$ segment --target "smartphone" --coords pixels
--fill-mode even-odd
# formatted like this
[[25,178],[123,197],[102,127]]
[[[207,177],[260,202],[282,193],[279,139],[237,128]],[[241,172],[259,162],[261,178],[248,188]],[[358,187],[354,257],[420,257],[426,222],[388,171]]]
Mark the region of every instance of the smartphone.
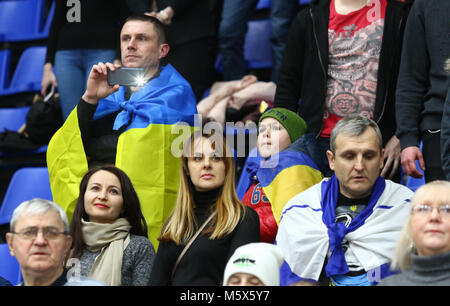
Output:
[[122,86],[143,86],[145,83],[145,73],[144,68],[132,68],[122,67],[124,68],[119,68],[112,71],[108,69],[108,84],[111,86],[118,84]]

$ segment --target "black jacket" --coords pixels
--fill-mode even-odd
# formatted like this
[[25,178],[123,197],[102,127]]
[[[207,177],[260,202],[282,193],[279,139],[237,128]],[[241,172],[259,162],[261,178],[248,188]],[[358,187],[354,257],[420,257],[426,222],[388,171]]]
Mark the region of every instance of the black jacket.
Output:
[[[120,59],[120,31],[124,20],[134,11],[132,2],[117,0],[98,0],[94,1],[82,0],[77,7],[75,2],[70,3],[69,1],[60,0],[55,2],[55,11],[51,26],[47,44],[46,63],[54,63],[54,59],[56,51],[61,50],[84,49],[111,49],[116,50],[116,57]],[[67,16],[78,16],[74,13],[78,7],[80,9],[79,15],[80,19],[79,22],[69,20]]]
[[448,86],[446,100],[444,104],[443,112],[441,124],[441,158],[444,172],[448,180],[450,181],[450,75],[447,82]]
[[442,114],[449,84],[447,82],[448,75],[443,68],[445,60],[450,56],[450,0],[417,0],[413,7],[405,29],[404,45],[397,89],[396,105],[398,126],[397,133],[402,149],[411,146],[419,146],[422,133],[427,130],[437,130],[441,128]]
[[215,17],[213,13],[210,0],[198,0],[194,1],[182,0],[157,0],[158,8],[163,9],[168,6],[171,6],[175,12],[174,16],[171,23],[167,28],[167,33],[169,44],[172,47],[178,46],[185,43],[204,38],[214,38],[216,34]]
[[[307,122],[309,132],[318,136],[322,129],[326,97],[328,62],[328,28],[330,0],[313,0],[310,6],[300,11],[292,24],[281,66],[275,99],[275,107],[284,107],[296,112]],[[383,38],[379,65],[374,118],[382,131],[384,145],[395,133],[396,128],[395,117],[395,92],[401,52],[403,34],[406,21],[411,5],[412,0],[407,0],[403,3],[396,0],[388,0],[386,11]]]

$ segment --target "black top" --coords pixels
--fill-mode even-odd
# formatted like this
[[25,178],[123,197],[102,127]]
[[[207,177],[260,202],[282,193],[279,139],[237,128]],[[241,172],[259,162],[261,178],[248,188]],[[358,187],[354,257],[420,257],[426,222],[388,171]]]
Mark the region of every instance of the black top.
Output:
[[345,196],[340,193],[339,192],[337,204],[335,210],[335,219],[337,223],[344,223],[347,228],[353,219],[360,213],[365,209],[369,202],[371,195],[361,199],[352,199]]
[[175,13],[171,23],[167,27],[167,33],[168,41],[171,47],[179,46],[179,45],[199,39],[210,37],[215,37],[216,31],[215,21],[213,11],[213,1],[207,0],[197,0],[193,1],[179,0],[157,0],[158,9],[165,9],[168,5],[172,7]]
[[[67,277],[68,269],[64,268],[62,274],[51,284],[48,286],[64,286],[67,282]],[[25,286],[24,281],[17,286]]]
[[113,130],[113,126],[117,115],[120,111],[115,112],[104,117],[96,120],[93,119],[98,104],[90,104],[81,99],[78,104],[77,109],[78,120],[84,148],[89,167],[96,165],[109,164],[115,164],[116,154],[116,149],[119,136],[128,125],[123,126],[118,130]]
[[[67,7],[69,1],[59,0],[55,4],[55,11],[50,30],[47,45],[47,51],[46,62],[53,63],[56,51],[59,50],[67,50],[84,48],[87,49],[113,49],[119,51],[119,36],[122,24],[125,18],[129,16],[131,12],[128,8],[127,1],[119,0],[79,0],[80,5],[73,4]],[[119,53],[117,53],[117,58],[120,58]]]
[[[161,242],[158,249],[150,279],[150,285],[182,285],[197,286],[201,285],[218,286],[222,285],[223,273],[228,260],[238,247],[250,243],[260,241],[259,219],[257,213],[251,208],[245,206],[245,215],[232,233],[224,238],[211,240],[207,235],[200,234],[185,254],[178,267],[175,273],[173,281],[170,280],[172,269],[179,255],[186,245],[177,245],[173,242]],[[194,197],[196,205],[194,212],[197,222],[198,228],[208,218],[211,206],[217,197],[218,189],[206,192],[195,192]]]
[[398,79],[397,102],[397,135],[403,149],[409,146],[419,146],[421,135],[426,130],[440,130],[443,109],[449,85],[447,81],[448,75],[443,68],[445,60],[450,57],[450,0],[416,0],[412,9],[406,25],[402,58]]

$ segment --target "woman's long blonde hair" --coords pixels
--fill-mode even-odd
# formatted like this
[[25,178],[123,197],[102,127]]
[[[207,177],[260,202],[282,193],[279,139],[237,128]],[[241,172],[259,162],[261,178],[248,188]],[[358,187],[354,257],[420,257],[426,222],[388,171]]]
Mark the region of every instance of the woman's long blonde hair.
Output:
[[204,232],[210,235],[210,239],[216,239],[221,238],[231,233],[241,220],[245,212],[245,207],[239,199],[235,191],[235,173],[234,158],[229,149],[223,136],[217,133],[205,134],[199,130],[191,134],[183,144],[183,151],[181,159],[180,176],[180,181],[176,205],[173,212],[164,225],[158,240],[161,241],[174,241],[177,245],[187,243],[201,224],[198,224],[194,214],[195,203],[194,202],[194,187],[188,173],[188,158],[193,156],[194,145],[198,141],[206,138],[217,152],[222,153],[223,159],[225,166],[225,179],[217,200],[211,207],[211,213],[216,213],[215,216],[206,228]]

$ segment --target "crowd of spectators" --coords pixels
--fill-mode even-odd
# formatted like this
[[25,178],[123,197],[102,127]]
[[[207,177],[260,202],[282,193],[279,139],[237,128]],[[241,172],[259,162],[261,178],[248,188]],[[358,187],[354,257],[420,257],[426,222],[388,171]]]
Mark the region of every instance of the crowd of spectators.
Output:
[[[41,90],[44,96],[52,85],[60,93],[64,123],[48,144],[46,159],[54,201],[30,199],[15,209],[6,238],[11,255],[19,261],[24,286],[196,286],[279,286],[450,285],[450,191],[448,119],[449,115],[450,5],[449,0],[314,0],[299,10],[298,1],[272,0],[270,15],[272,30],[273,65],[271,77],[264,80],[248,72],[242,51],[247,25],[259,1],[221,1],[203,0],[103,1],[81,0],[80,22],[67,19],[71,6],[57,0],[48,42]],[[258,162],[246,163],[244,181],[236,173],[235,147],[224,130],[228,122],[256,123]],[[143,70],[139,85],[110,84],[108,75],[125,67]],[[404,185],[405,176],[424,177],[426,184],[415,191]],[[218,79],[214,66],[218,51],[222,55],[223,79]],[[238,180],[247,190],[241,200],[236,193]],[[11,285],[0,276],[0,285]]]

